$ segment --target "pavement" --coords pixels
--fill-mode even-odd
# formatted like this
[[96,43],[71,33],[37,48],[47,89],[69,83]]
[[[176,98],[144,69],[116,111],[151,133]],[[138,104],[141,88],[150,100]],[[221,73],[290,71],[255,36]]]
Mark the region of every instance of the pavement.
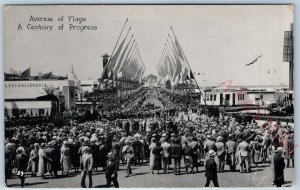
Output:
[[[164,187],[168,188],[189,187],[204,187],[206,180],[204,175],[205,171],[203,166],[199,168],[199,173],[189,174],[185,174],[185,168],[181,167],[182,175],[174,175],[171,170],[169,174],[155,174],[151,173],[149,164],[147,163],[141,166],[132,166],[133,175],[129,177],[126,177],[126,165],[121,165],[118,174],[118,180],[121,188],[144,187],[148,188],[153,187]],[[272,185],[272,170],[269,163],[261,164],[256,168],[252,168],[252,172],[250,173],[229,172],[228,166],[225,167],[225,173],[218,173],[218,179],[220,187],[276,187]],[[26,176],[25,187],[32,188],[76,188],[80,187],[81,178],[79,172],[75,173],[73,170],[68,177],[53,179],[41,179],[41,177],[31,177],[29,173]],[[93,172],[93,187],[100,188],[105,187],[106,181],[104,172]],[[294,168],[287,168],[284,170],[286,183],[282,187],[290,187],[295,186],[294,181],[295,172]],[[20,180],[16,177],[7,180],[7,187],[20,187]],[[209,187],[213,187],[212,181]],[[88,184],[88,179],[86,179],[86,183]]]

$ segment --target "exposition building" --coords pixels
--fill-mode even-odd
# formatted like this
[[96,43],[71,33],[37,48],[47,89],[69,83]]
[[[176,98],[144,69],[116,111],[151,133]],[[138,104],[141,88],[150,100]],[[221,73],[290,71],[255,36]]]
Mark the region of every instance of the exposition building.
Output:
[[71,73],[69,73],[67,77],[57,76],[52,74],[52,72],[39,76],[30,76],[30,68],[19,74],[11,74],[5,73],[4,89],[4,106],[5,118],[18,117],[51,116],[49,115],[54,114],[59,114],[63,106],[66,109],[70,109],[74,107],[76,103],[76,91],[80,85],[80,81],[77,80],[77,76],[74,74],[73,67]]

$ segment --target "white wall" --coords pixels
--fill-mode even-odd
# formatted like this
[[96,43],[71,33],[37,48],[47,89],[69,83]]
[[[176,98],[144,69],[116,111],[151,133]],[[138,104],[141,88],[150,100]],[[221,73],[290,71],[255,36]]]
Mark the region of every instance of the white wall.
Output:
[[19,116],[26,116],[27,114],[31,116],[31,114],[34,116],[38,115],[39,117],[39,111],[40,109],[44,110],[44,114],[41,116],[46,116],[47,112],[48,112],[49,116],[51,114],[52,104],[53,103],[49,100],[50,101],[5,101],[4,103],[4,107],[7,111],[9,117],[12,117],[12,110],[15,109],[24,110],[27,112]]
[[[75,105],[75,88],[76,82],[72,80],[43,80],[37,81],[39,80],[35,81],[4,81],[4,99],[34,99],[40,96],[42,96],[46,95],[44,89],[46,86],[49,87],[51,86],[55,88],[58,88],[59,91],[62,91],[65,98],[67,108],[69,108],[74,105]],[[74,98],[69,97],[73,91],[74,95]]]

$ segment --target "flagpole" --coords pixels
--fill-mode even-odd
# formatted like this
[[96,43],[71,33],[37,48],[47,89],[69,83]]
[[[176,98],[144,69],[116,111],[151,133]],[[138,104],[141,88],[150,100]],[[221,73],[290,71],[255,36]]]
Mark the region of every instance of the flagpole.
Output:
[[[119,35],[116,43],[111,54],[110,58],[108,62],[103,69],[104,71],[106,69],[111,62],[111,58],[115,50],[121,36],[126,25],[128,21],[128,18],[127,18],[123,26]],[[101,84],[103,80],[101,76],[101,79],[99,85],[99,91],[101,91]]]
[[125,27],[128,21],[128,17],[125,22],[119,35],[116,43],[111,54],[111,56],[109,61],[107,65],[109,64],[112,56],[114,52],[119,41]]
[[[196,79],[195,80],[195,75],[194,77],[195,81],[198,88],[200,92],[200,96],[202,96],[202,98],[206,106],[206,101],[204,96],[203,95],[199,86]],[[187,62],[187,66],[189,67],[191,73],[191,71],[192,71],[189,63],[180,45],[179,47],[180,49],[183,54],[183,55],[185,58]],[[171,29],[176,39],[177,39],[177,38],[174,31],[172,27],[170,26]]]

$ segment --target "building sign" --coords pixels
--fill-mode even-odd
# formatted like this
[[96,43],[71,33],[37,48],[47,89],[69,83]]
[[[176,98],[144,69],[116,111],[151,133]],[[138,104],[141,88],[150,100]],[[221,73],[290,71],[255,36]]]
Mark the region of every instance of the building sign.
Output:
[[218,93],[223,92],[233,92],[237,91],[237,89],[233,89],[225,88],[223,89],[212,89],[212,92]]
[[44,87],[48,86],[44,83],[6,83],[5,86],[5,88],[17,88],[32,87]]

